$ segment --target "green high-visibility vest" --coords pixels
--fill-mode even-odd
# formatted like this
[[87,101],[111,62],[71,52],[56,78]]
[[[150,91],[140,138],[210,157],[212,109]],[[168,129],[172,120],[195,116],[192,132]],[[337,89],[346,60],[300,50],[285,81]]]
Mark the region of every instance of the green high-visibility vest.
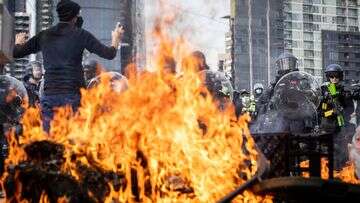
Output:
[[[327,87],[329,92],[332,97],[334,103],[338,101],[335,100],[337,100],[336,96],[340,93],[337,91],[336,84],[332,83],[330,83]],[[337,115],[337,123],[339,127],[341,127],[345,125],[344,116],[340,114],[341,115]]]

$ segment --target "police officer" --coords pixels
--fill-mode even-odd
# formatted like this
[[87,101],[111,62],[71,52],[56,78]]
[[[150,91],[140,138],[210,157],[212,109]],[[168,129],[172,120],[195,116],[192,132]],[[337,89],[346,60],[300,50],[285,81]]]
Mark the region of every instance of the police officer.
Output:
[[[256,119],[251,123],[250,128],[251,131],[254,135],[258,133],[269,133],[281,131],[285,131],[289,129],[289,122],[284,119],[283,116],[278,113],[273,111],[274,109],[273,105],[271,101],[274,96],[275,87],[279,80],[286,74],[294,71],[298,71],[298,61],[296,57],[290,53],[285,52],[280,55],[276,60],[275,64],[276,74],[275,78],[270,84],[263,92],[259,98],[256,104],[256,113],[257,111]],[[276,169],[277,170],[271,170],[270,175],[275,175],[276,176],[285,174],[285,170],[280,170],[286,168],[285,163],[285,159],[284,155],[279,149],[281,148],[283,140],[279,139],[275,136],[270,136],[265,139],[262,139],[266,137],[259,136],[256,143],[259,148],[264,154],[271,162]]]
[[349,111],[353,111],[353,100],[357,98],[356,91],[355,93],[348,90],[346,88],[342,82],[344,77],[343,70],[341,66],[337,64],[331,64],[326,67],[325,73],[327,81],[321,87],[321,92],[322,96],[321,101],[319,108],[320,125],[320,129],[326,132],[333,133],[334,145],[334,157],[335,169],[341,169],[347,161],[346,156],[347,158],[346,146],[351,140],[351,136],[355,128],[355,127],[350,124],[350,113],[347,113],[346,109],[352,109]]
[[76,111],[80,104],[80,89],[85,86],[84,77],[82,67],[82,56],[85,49],[99,56],[110,60],[116,57],[117,51],[124,32],[123,28],[117,25],[112,34],[111,46],[105,46],[89,32],[81,28],[82,23],[82,19],[80,15],[81,6],[70,0],[61,0],[57,5],[56,9],[59,19],[59,23],[52,27],[41,32],[27,41],[25,33],[16,34],[15,47],[13,53],[14,58],[20,58],[33,53],[42,52],[44,60],[45,75],[44,78],[44,95],[40,100],[44,130],[49,132],[50,127],[49,125],[54,113],[53,108],[69,105]]
[[271,82],[269,86],[261,95],[258,100],[258,102],[256,106],[258,114],[262,114],[266,112],[268,110],[269,106],[268,106],[271,99],[274,93],[274,88],[277,83],[282,77],[288,73],[295,71],[298,71],[298,59],[293,55],[291,53],[285,52],[278,57],[275,63],[277,72],[277,74],[274,81]]
[[40,82],[43,76],[43,68],[41,63],[37,61],[35,61],[30,63],[29,72],[24,78],[23,81],[28,94],[29,104],[29,105],[33,107],[40,102],[39,93]]
[[218,109],[221,110],[225,110],[225,109],[228,105],[232,104],[234,92],[230,81],[226,77],[224,73],[217,71],[207,70],[205,70],[200,72],[201,77],[202,75],[204,85],[208,90],[212,97],[216,102],[218,105]]
[[99,75],[100,71],[99,65],[97,61],[92,59],[88,59],[83,62],[84,73],[84,77],[86,85],[87,86],[88,86],[89,82],[98,75]]
[[255,116],[256,110],[256,106],[254,96],[250,93],[251,92],[245,89],[241,89],[243,90],[240,90],[240,94],[242,103],[242,113],[248,113],[253,117]]
[[326,67],[325,74],[328,81],[321,86],[321,92],[322,96],[321,101],[319,112],[321,120],[321,129],[322,129],[328,132],[339,132],[345,124],[344,111],[346,104],[346,99],[350,96],[349,92],[346,92],[344,86],[341,82],[343,79],[343,70],[340,65],[336,64],[331,64]]
[[256,83],[254,86],[254,96],[256,103],[261,96],[264,91],[264,87],[263,84],[259,83]]

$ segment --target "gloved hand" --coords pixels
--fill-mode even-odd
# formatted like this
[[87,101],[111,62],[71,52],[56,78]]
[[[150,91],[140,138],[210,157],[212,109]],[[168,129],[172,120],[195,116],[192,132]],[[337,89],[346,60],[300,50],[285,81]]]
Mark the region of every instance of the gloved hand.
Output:
[[360,100],[360,86],[358,86],[358,87],[354,89],[351,95],[352,98],[356,100]]
[[335,106],[337,107],[333,109],[335,110],[332,111],[334,111],[334,115],[342,115],[344,111],[344,108],[341,106]]
[[331,100],[332,98],[331,94],[330,93],[326,91],[323,96],[323,100]]

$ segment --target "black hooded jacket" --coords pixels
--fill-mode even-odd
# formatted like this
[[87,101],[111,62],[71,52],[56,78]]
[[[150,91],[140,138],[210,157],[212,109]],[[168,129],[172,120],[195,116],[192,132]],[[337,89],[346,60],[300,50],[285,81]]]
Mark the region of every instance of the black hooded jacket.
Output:
[[14,58],[20,58],[33,53],[41,51],[43,55],[45,72],[44,79],[44,95],[67,94],[79,94],[80,87],[84,87],[85,83],[83,75],[84,75],[82,68],[82,57],[84,49],[87,49],[89,52],[94,53],[103,58],[111,60],[116,57],[117,50],[113,47],[108,47],[104,45],[90,33],[84,29],[78,28],[68,23],[59,23],[51,28],[41,32],[32,38],[23,45],[16,45],[13,52]]

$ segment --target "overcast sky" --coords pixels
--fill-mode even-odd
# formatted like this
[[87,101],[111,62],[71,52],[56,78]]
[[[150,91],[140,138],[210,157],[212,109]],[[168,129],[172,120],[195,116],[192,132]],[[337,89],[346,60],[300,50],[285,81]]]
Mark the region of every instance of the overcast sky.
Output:
[[[168,6],[165,7],[172,9],[178,13],[175,29],[180,33],[186,30],[192,30],[185,33],[185,38],[187,38],[194,48],[203,51],[207,57],[208,63],[212,69],[217,69],[218,53],[225,53],[225,34],[229,28],[228,20],[220,18],[230,14],[230,0],[163,0]],[[153,26],[154,15],[160,15],[157,8],[158,0],[146,0],[145,7],[146,27],[149,32]]]

